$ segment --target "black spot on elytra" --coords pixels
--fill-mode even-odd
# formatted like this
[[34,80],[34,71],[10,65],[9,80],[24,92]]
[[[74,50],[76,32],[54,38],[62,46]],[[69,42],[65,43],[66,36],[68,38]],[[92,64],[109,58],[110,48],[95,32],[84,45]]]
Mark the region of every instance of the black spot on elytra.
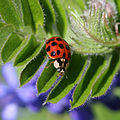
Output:
[[56,38],[57,41],[62,41],[62,39],[60,38]]
[[67,45],[66,44],[66,49],[69,50],[69,46]]
[[63,44],[59,44],[59,46],[62,50],[64,48]]
[[52,53],[51,51],[51,56],[55,56],[56,54],[56,52],[54,50]]
[[65,59],[65,55],[67,54],[63,53],[63,56]]
[[57,49],[57,55],[61,54],[60,53],[59,49],[58,51]]
[[49,42],[56,40],[53,38],[51,39],[50,39],[45,43],[47,44],[51,43]]
[[50,47],[49,45],[46,49],[47,53],[48,52],[50,51]]
[[71,56],[71,54],[69,52],[68,55],[69,59]]
[[58,44],[56,42],[51,42],[53,43],[50,45],[55,46]]
[[49,40],[45,43],[48,44],[49,44],[51,40]]
[[54,41],[55,39],[56,38],[52,38],[51,40],[50,38],[50,41]]

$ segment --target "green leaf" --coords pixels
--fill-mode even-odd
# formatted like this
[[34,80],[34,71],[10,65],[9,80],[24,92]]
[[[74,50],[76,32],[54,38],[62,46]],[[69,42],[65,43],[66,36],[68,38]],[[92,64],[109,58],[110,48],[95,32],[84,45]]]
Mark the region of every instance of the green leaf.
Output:
[[[8,37],[10,34],[10,33],[14,31],[14,29],[13,25],[6,25],[5,23],[1,23],[0,26],[0,53],[1,53],[1,49],[2,49],[5,43],[8,38]],[[2,62],[1,58],[1,54],[0,56],[0,64]]]
[[38,33],[37,31],[36,36],[40,42],[41,39],[41,41],[45,40],[46,36],[47,36],[45,30],[43,26],[39,25],[38,26]]
[[120,1],[118,0],[114,0],[116,4],[118,12],[119,18],[120,16]]
[[23,23],[22,8],[21,1],[22,0],[12,0],[13,3],[18,15],[20,16],[22,23]]
[[52,65],[54,64],[50,65],[53,60],[49,60],[47,64],[46,63],[46,67],[49,66],[48,68],[44,68],[44,70],[43,70],[41,75],[38,79],[37,84],[38,94],[45,92],[50,89],[53,84],[55,81],[57,77],[58,72],[56,72],[56,70],[54,66]]
[[89,53],[93,54],[100,53],[108,53],[112,51],[114,46],[119,46],[120,42],[116,37],[115,33],[112,30],[109,26],[106,28],[103,17],[102,17],[104,12],[103,11],[98,9],[97,11],[93,10],[92,10],[90,15],[84,20],[78,13],[77,11],[71,11],[71,8],[70,11],[70,18],[71,26],[72,30],[75,35],[76,36],[71,38],[76,42],[73,44],[71,44],[76,50],[82,53]]
[[21,0],[22,8],[23,15],[24,25],[27,26],[31,26],[32,29],[35,30],[35,28],[33,20],[32,15],[28,1],[29,0]]
[[57,102],[67,95],[69,92],[80,79],[86,66],[88,61],[86,59],[88,58],[80,55],[81,54],[76,53],[75,52],[72,56],[69,66],[65,74],[65,77],[64,75],[60,81],[59,79],[59,82],[49,95],[47,101],[50,102],[55,103]]
[[[79,12],[79,14],[83,14],[85,9],[85,4],[84,3],[83,0],[67,0],[67,1],[65,1],[62,3],[66,10],[69,12],[69,8],[73,9],[73,10],[77,10],[77,12]],[[68,14],[67,15],[68,15]],[[68,17],[69,17],[69,16]]]
[[91,15],[88,16],[87,21],[87,25],[85,25],[85,29],[87,33],[88,31],[89,36],[95,40],[96,42],[100,42],[99,43],[104,45],[105,46],[115,46],[119,44],[120,44],[120,41],[116,38],[116,34],[115,33],[112,29],[112,24],[114,23],[110,23],[109,24],[110,20],[107,24],[104,19],[108,20],[105,17],[103,20],[104,14],[105,14],[103,10],[100,9],[96,10],[92,9],[94,10],[91,10]]
[[38,26],[39,25],[43,26],[44,22],[44,16],[43,11],[38,0],[28,0],[30,8],[32,15],[35,26],[37,32]]
[[16,53],[17,53],[19,49],[18,49],[20,45],[22,42],[22,41],[18,35],[14,33],[12,33],[9,37],[3,48],[2,47],[1,57],[4,63],[5,63],[12,59]]
[[38,43],[35,37],[32,35],[30,38],[29,42],[27,44],[21,51],[17,56],[14,62],[14,64],[15,66],[22,65],[26,63],[32,59],[37,53],[38,51],[38,46],[40,50],[41,47]]
[[41,50],[37,56],[29,62],[22,72],[21,71],[20,80],[20,86],[22,86],[28,82],[29,82],[31,78],[32,78],[43,63],[45,58],[44,58],[46,55],[45,46],[42,45],[45,43],[41,43],[41,49],[39,50]]
[[[4,25],[2,24],[1,26],[3,27],[0,27],[0,49],[2,48],[5,42],[6,41],[8,36],[10,35],[10,33],[12,33],[14,31],[14,28],[13,25]],[[3,26],[2,25],[3,25]]]
[[73,108],[77,107],[79,106],[85,103],[85,102],[89,96],[91,92],[93,85],[99,76],[103,73],[104,69],[106,69],[106,65],[108,68],[108,64],[110,60],[109,61],[103,56],[97,55],[99,56],[92,56],[91,59],[90,63],[87,70],[85,74],[81,80],[80,83],[79,82],[74,92],[73,97],[73,102],[71,102],[72,109]]
[[0,28],[4,26],[5,25],[7,25],[5,23],[1,22],[0,23]]
[[[8,25],[5,24],[4,26],[0,27],[0,42],[1,44],[1,40],[4,38],[6,38],[9,34],[10,36],[10,32],[11,33],[15,30],[13,25],[6,24]],[[0,47],[1,47],[1,46],[0,45]]]
[[61,4],[60,0],[52,0],[52,3],[56,13],[56,22],[57,28],[59,31],[61,36],[64,37],[65,37],[65,35],[67,31],[67,26],[68,26],[66,14],[62,4]]
[[52,34],[52,26],[55,22],[55,13],[51,4],[49,0],[41,0],[40,3],[43,9],[44,9],[45,19],[45,28],[47,32],[51,32]]
[[16,28],[20,28],[21,25],[22,27],[22,21],[16,10],[14,5],[11,0],[0,0],[0,14],[5,22],[9,24],[11,24],[15,25]]
[[85,9],[85,5],[83,1],[84,0],[76,0],[76,2],[83,12]]
[[102,95],[106,92],[110,85],[116,72],[119,70],[120,66],[120,57],[118,52],[114,51],[113,53],[111,62],[109,66],[99,78],[94,85],[92,91],[92,97],[97,97]]

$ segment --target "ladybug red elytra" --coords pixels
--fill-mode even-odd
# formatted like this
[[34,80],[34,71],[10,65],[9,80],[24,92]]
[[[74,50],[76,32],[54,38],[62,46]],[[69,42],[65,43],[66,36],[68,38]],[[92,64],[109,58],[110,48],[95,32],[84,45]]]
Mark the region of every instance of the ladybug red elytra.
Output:
[[47,55],[48,55],[50,59],[54,59],[54,60],[53,64],[55,68],[56,68],[59,73],[59,74],[61,77],[64,73],[69,63],[71,56],[70,48],[68,43],[63,39],[59,37],[53,37],[47,40],[46,41],[46,49]]

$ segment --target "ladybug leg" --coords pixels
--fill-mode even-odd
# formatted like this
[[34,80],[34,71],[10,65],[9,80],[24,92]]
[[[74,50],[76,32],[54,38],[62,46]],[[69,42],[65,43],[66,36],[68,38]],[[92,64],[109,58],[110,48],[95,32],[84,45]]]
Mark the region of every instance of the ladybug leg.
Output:
[[59,72],[57,76],[57,77],[65,75],[61,72]]
[[62,76],[64,76],[60,73],[58,73],[57,77]]
[[61,78],[63,75],[62,76],[59,72],[57,76],[56,75],[57,78],[60,77],[60,80]]
[[45,58],[48,56],[43,56]]
[[50,59],[50,57],[48,56],[44,56],[42,57]]
[[59,74],[56,76],[59,77],[61,75]]
[[120,24],[120,23],[116,23],[115,26],[116,37],[117,36],[119,36],[120,35],[119,32],[118,27]]
[[53,61],[51,62],[50,63],[47,67],[46,65],[45,68],[49,68],[51,65],[52,64],[55,62]]

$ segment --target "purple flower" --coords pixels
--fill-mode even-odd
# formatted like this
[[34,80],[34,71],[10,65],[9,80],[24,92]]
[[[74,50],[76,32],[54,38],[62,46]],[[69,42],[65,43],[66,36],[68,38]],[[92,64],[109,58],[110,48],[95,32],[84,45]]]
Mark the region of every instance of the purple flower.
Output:
[[33,77],[31,82],[20,88],[19,87],[19,83],[15,69],[12,65],[11,63],[8,63],[2,66],[2,73],[4,80],[5,78],[6,84],[0,83],[0,111],[2,111],[0,116],[1,116],[3,120],[15,120],[17,118],[18,110],[19,107],[26,107],[31,110],[34,111],[39,111],[42,106],[42,105],[44,102],[47,95],[47,93],[39,96],[37,96],[37,90],[35,85],[36,81],[36,79],[40,76],[41,72],[45,65],[42,66],[40,70],[36,73],[35,77]]
[[88,106],[83,105],[83,106],[76,108],[71,111],[70,112],[70,116],[72,120],[94,120],[94,116],[90,107]]
[[12,65],[11,63],[8,63],[2,66],[2,74],[4,78],[5,81],[6,79],[6,82],[9,86],[10,87],[14,89],[19,87],[19,83],[15,69]]
[[55,104],[49,103],[47,103],[47,108],[51,113],[58,114],[62,113],[69,110],[70,109],[69,96],[68,94],[66,97],[65,97],[61,100]]
[[3,110],[1,116],[3,120],[15,120],[17,118],[18,112],[18,108],[17,104],[11,103],[7,105],[6,105]]

